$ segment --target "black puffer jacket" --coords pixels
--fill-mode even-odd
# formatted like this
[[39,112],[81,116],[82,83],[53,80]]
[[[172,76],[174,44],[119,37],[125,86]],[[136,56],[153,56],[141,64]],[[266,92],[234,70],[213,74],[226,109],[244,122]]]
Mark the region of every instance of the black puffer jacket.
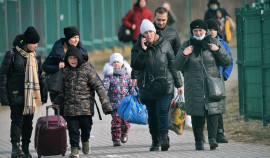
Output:
[[[5,55],[1,66],[0,73],[0,81],[1,101],[2,105],[24,105],[24,85],[26,66],[27,59],[22,56],[21,55],[16,49],[17,48],[14,48],[8,51],[7,51]],[[47,87],[44,73],[42,73],[41,61],[41,57],[39,53],[37,51],[36,53],[36,58],[38,65],[38,72],[40,88],[41,96],[41,101],[44,103],[48,102],[47,101]]]
[[167,80],[167,94],[172,94],[174,91],[174,84],[178,88],[182,86],[182,82],[181,80],[180,73],[174,69],[173,64],[175,58],[174,53],[169,42],[162,37],[158,37],[160,38],[153,44],[148,44],[147,50],[143,50],[140,42],[137,42],[132,49],[131,62],[131,67],[136,70],[139,71],[138,76],[138,86],[140,91],[140,95],[141,99],[149,100],[161,97],[153,94],[147,84],[149,83],[149,78],[152,74],[154,78],[161,77],[165,77]]
[[186,108],[187,114],[194,116],[204,116],[205,109],[208,110],[208,114],[217,114],[225,112],[225,99],[217,101],[215,100],[210,100],[208,97],[208,91],[206,85],[206,78],[201,61],[204,63],[205,68],[208,75],[214,77],[220,77],[220,71],[219,66],[225,67],[231,64],[232,60],[229,54],[222,45],[217,39],[211,38],[211,43],[216,44],[219,48],[219,50],[215,52],[211,51],[208,49],[204,50],[200,49],[200,54],[197,58],[194,51],[189,55],[184,56],[183,52],[186,47],[190,46],[190,41],[186,41],[182,44],[174,62],[175,68],[183,73],[184,77],[185,96]]

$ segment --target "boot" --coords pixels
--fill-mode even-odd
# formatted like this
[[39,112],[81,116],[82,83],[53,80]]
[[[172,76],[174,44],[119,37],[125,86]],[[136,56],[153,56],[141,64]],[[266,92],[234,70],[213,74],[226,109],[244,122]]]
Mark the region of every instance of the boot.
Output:
[[115,139],[114,141],[113,139],[113,144],[114,148],[116,146],[121,146],[121,143],[119,139]]
[[32,158],[32,156],[29,151],[29,144],[22,144],[22,150],[24,154],[24,158]]
[[152,135],[152,144],[150,148],[150,151],[159,151],[159,139],[157,135]]
[[169,143],[169,139],[168,134],[162,134],[160,137],[161,151],[168,151],[169,146],[170,147]]
[[82,150],[84,154],[89,154],[90,152],[89,140],[85,142],[82,142]]
[[195,144],[195,149],[198,150],[204,150],[204,142],[202,141],[196,141]]
[[126,143],[128,139],[128,135],[126,134],[121,134],[121,141],[122,143]]
[[71,147],[71,152],[69,156],[71,158],[75,157],[79,157],[79,152],[78,147]]
[[224,136],[224,130],[222,129],[218,129],[217,132],[217,136],[216,141],[219,143],[228,143],[228,139]]
[[12,149],[11,158],[21,157],[25,156],[24,155],[19,146],[19,143],[12,143]]
[[210,138],[209,140],[210,150],[215,150],[216,148],[217,146],[218,148],[218,143],[217,143],[215,138]]

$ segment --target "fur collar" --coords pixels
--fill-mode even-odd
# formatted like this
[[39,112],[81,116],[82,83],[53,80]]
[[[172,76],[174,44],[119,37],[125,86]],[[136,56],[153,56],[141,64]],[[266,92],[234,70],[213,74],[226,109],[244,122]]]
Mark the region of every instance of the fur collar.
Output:
[[[111,63],[106,63],[103,69],[103,72],[104,76],[109,76],[113,75],[113,66],[109,64]],[[123,67],[125,67],[127,71],[127,74],[130,75],[132,70],[132,69],[127,61],[124,60],[123,65]]]

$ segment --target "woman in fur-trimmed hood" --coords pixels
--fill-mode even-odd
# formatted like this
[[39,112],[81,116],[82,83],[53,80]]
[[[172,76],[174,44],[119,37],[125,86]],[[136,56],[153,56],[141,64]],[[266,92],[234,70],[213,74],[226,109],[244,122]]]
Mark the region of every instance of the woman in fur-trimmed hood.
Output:
[[126,143],[127,141],[127,134],[130,127],[130,123],[127,122],[122,119],[121,118],[117,111],[117,108],[120,104],[122,99],[127,95],[132,94],[136,94],[133,87],[132,88],[131,75],[130,77],[131,72],[131,68],[127,61],[124,60],[122,55],[119,53],[113,53],[110,58],[110,62],[105,64],[104,69],[103,67],[104,78],[103,80],[105,89],[108,91],[108,96],[109,96],[112,107],[113,107],[112,120],[111,125],[112,123],[111,131],[113,143],[113,146],[121,146],[120,139],[122,143]]

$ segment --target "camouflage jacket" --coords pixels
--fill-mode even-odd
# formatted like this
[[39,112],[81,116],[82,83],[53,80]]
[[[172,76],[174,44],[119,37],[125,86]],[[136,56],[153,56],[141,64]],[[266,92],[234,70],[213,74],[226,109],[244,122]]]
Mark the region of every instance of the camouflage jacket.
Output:
[[55,104],[59,104],[64,107],[64,116],[68,116],[89,115],[94,116],[94,108],[95,90],[99,97],[100,101],[102,105],[103,112],[106,114],[112,112],[112,107],[108,97],[107,92],[103,86],[95,71],[90,65],[91,64],[87,62],[82,64],[79,68],[75,68],[69,67],[65,68],[63,72],[63,85],[62,89],[60,93],[54,101]]

